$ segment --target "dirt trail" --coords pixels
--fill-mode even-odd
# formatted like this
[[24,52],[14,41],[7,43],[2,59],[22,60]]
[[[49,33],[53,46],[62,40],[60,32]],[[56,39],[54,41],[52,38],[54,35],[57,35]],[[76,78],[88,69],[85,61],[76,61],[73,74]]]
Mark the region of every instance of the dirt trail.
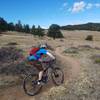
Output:
[[[58,48],[60,47],[56,48],[55,52],[56,54],[57,55],[61,58],[65,65],[69,65],[71,68],[71,75],[70,73],[69,78],[73,78],[77,77],[78,73],[79,75],[80,67],[80,63],[77,59],[67,56],[65,56],[61,53],[63,52],[63,48]],[[66,73],[65,72],[65,74],[66,74]]]
[[[47,93],[47,90],[48,92],[50,88],[54,86],[51,82],[50,83],[43,87],[42,91],[41,92],[41,93],[36,96],[32,97],[27,96],[24,92],[22,86],[18,86],[9,88],[0,93],[0,100],[39,100],[39,99],[42,95]],[[67,73],[69,69],[66,68],[68,67],[64,67],[65,71],[64,69],[65,78],[65,82],[66,80],[70,80],[70,79],[77,76],[80,70],[80,66],[79,62],[75,59],[71,57],[68,56],[68,57],[61,54],[63,50],[60,49],[62,48],[56,48],[55,52],[57,56],[60,56],[58,57],[62,60],[61,61],[65,66],[68,65],[71,67],[70,70],[71,72],[68,77],[65,77],[69,74]]]

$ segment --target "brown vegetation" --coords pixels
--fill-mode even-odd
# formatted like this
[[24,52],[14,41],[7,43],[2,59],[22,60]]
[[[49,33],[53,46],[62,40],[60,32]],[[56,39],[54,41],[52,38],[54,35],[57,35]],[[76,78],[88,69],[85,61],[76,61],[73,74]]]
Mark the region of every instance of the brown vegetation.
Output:
[[[44,37],[41,39],[37,37],[33,37],[32,35],[21,34],[13,33],[13,31],[11,35],[7,34],[1,36],[0,39],[0,46],[3,46],[10,42],[14,41],[15,42],[19,44],[15,46],[24,50],[23,51],[24,55],[28,55],[28,52],[31,46],[38,43],[42,41],[46,41],[49,44],[54,48],[52,52],[55,54],[56,54],[59,63],[58,66],[59,66],[63,69],[65,76],[65,80],[64,84],[58,87],[55,87],[54,85],[50,87],[47,83],[46,87],[45,85],[42,92],[38,95],[34,97],[28,97],[28,96],[24,94],[23,90],[20,85],[18,86],[9,88],[4,91],[0,92],[0,94],[1,100],[7,100],[9,95],[9,99],[12,100],[16,99],[19,100],[60,100],[99,100],[100,98],[100,64],[98,63],[97,62],[99,62],[98,57],[100,54],[100,32],[90,31],[62,31],[63,34],[65,38],[64,37],[63,41],[60,39],[53,40],[53,39],[48,37]],[[86,41],[85,39],[87,35],[93,35],[94,38],[93,41]],[[20,66],[18,70],[23,67]],[[67,49],[67,53],[62,51],[66,51]]]

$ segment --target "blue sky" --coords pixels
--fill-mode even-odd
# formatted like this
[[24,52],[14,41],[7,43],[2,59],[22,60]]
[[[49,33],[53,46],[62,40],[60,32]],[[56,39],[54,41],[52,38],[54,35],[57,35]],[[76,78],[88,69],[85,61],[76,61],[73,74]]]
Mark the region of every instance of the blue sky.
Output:
[[31,27],[33,24],[37,26],[37,25],[41,25],[41,26],[46,28],[53,23],[61,25],[76,24],[78,24],[90,22],[100,22],[100,0],[0,0],[0,17],[2,17],[9,22],[13,22],[15,23],[19,20],[21,20],[22,24],[29,24]]

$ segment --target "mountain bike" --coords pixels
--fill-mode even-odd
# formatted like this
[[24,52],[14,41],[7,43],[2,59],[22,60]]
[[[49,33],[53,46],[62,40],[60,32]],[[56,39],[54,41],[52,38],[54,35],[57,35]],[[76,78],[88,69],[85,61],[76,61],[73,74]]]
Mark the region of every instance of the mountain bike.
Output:
[[45,63],[47,65],[45,69],[43,75],[42,80],[44,84],[44,85],[42,84],[38,85],[37,82],[38,78],[38,74],[30,74],[26,76],[23,82],[23,88],[26,94],[30,96],[33,96],[39,93],[42,88],[45,84],[47,84],[50,78],[51,75],[51,78],[54,84],[57,86],[61,85],[64,81],[64,75],[62,70],[60,70],[62,69],[58,67],[54,67],[54,61],[45,61],[47,62],[42,62]]

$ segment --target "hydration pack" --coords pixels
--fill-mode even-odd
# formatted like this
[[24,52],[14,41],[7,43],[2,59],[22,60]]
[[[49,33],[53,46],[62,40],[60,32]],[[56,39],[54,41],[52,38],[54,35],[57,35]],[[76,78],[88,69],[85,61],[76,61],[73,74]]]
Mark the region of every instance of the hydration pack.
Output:
[[37,54],[35,53],[41,48],[32,48],[30,52],[30,56],[31,55]]

